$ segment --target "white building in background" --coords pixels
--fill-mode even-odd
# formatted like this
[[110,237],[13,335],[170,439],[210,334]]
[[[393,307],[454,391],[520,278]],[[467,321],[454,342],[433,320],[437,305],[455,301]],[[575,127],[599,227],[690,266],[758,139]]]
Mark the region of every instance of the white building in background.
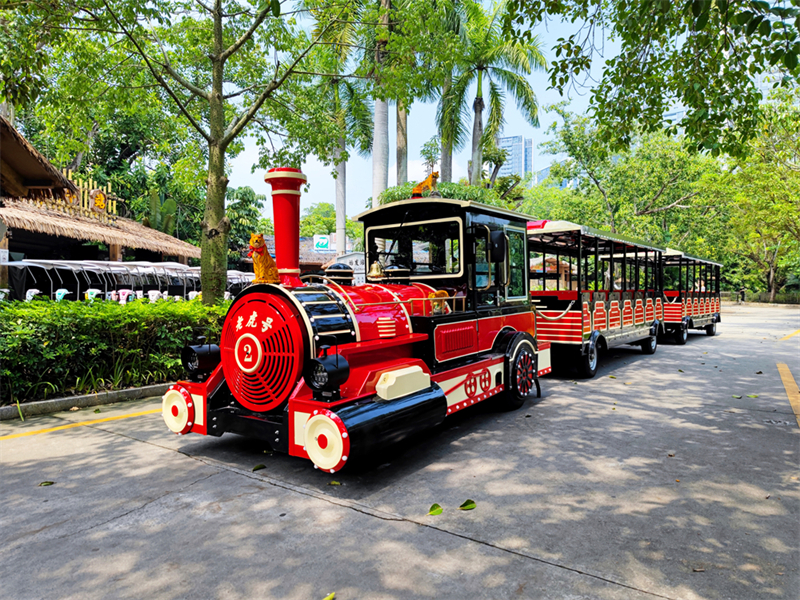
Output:
[[499,137],[497,143],[498,148],[504,149],[508,151],[508,160],[503,164],[498,173],[499,177],[510,176],[516,174],[524,178],[526,174],[533,172],[533,139],[521,136]]

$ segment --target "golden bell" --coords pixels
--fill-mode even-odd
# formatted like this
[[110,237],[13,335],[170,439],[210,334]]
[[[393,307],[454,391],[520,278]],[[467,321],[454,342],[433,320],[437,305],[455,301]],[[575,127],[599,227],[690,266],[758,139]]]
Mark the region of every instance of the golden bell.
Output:
[[382,267],[378,261],[374,261],[371,266],[368,274],[368,278],[373,279],[378,279],[384,277],[384,272]]

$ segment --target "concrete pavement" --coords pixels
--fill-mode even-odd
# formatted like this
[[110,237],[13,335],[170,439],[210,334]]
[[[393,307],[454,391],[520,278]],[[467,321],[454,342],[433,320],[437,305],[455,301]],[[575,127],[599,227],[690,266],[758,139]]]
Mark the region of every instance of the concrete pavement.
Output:
[[[601,361],[597,378],[589,381],[544,377],[543,398],[513,413],[496,413],[482,406],[458,415],[438,430],[386,456],[379,466],[366,471],[325,476],[303,460],[266,452],[262,443],[227,434],[222,439],[171,435],[155,413],[9,439],[4,436],[158,409],[158,399],[122,404],[0,424],[0,598],[322,598],[335,591],[338,599],[429,598],[796,598],[800,585],[800,431],[776,367],[783,362],[800,383],[800,335],[781,340],[800,328],[800,311],[748,306],[726,308],[716,338],[693,333],[685,346],[664,345],[650,358],[635,348],[617,349]],[[445,507],[442,516],[425,516],[434,501]],[[474,511],[456,510],[467,497],[478,503]]]

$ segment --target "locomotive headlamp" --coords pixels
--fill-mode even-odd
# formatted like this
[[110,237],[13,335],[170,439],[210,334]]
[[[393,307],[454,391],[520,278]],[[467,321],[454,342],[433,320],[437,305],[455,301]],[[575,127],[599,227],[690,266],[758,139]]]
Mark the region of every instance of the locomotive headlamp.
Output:
[[349,365],[345,358],[338,354],[328,355],[329,346],[324,345],[319,348],[324,355],[310,361],[306,371],[305,381],[314,391],[315,398],[327,401],[339,399],[339,386],[348,380],[350,372]]
[[181,356],[183,367],[193,376],[212,371],[216,368],[220,361],[220,347],[214,344],[205,344],[205,337],[198,337],[199,345],[194,345],[186,346],[182,349]]

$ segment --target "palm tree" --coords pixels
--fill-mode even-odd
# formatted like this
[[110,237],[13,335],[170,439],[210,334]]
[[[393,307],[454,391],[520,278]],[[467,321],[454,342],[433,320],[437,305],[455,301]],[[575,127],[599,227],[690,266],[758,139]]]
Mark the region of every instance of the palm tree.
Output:
[[[314,36],[325,30],[324,40],[326,44],[314,57],[322,66],[320,71],[332,76],[322,76],[318,84],[323,89],[328,102],[328,110],[335,120],[340,133],[334,155],[336,167],[336,221],[337,257],[346,252],[346,166],[348,144],[353,144],[360,155],[367,157],[371,153],[373,140],[373,109],[362,81],[347,78],[343,73],[351,54],[351,50],[356,44],[357,32],[355,26],[363,3],[353,1],[347,15],[337,15],[340,22],[334,26],[323,29],[321,20],[331,16],[323,10],[310,10],[317,20]],[[312,8],[312,2],[305,2],[306,8]]]
[[[472,105],[474,114],[472,132],[472,146],[470,176],[470,185],[480,184],[482,168],[482,154],[484,145],[494,140],[501,130],[504,122],[503,114],[505,101],[504,91],[510,93],[525,119],[533,126],[538,126],[538,103],[534,92],[526,78],[533,70],[546,70],[546,60],[541,52],[539,38],[535,36],[529,41],[508,40],[503,36],[502,24],[507,2],[502,1],[494,5],[491,11],[485,11],[481,4],[472,0],[467,0],[465,4],[467,12],[466,39],[463,55],[456,57],[455,73],[451,87],[440,101],[437,113],[437,124],[444,140],[457,149],[463,146],[466,140],[467,95],[472,84],[477,83],[477,91]],[[484,77],[488,86],[489,110],[485,132],[483,125],[484,96]]]

